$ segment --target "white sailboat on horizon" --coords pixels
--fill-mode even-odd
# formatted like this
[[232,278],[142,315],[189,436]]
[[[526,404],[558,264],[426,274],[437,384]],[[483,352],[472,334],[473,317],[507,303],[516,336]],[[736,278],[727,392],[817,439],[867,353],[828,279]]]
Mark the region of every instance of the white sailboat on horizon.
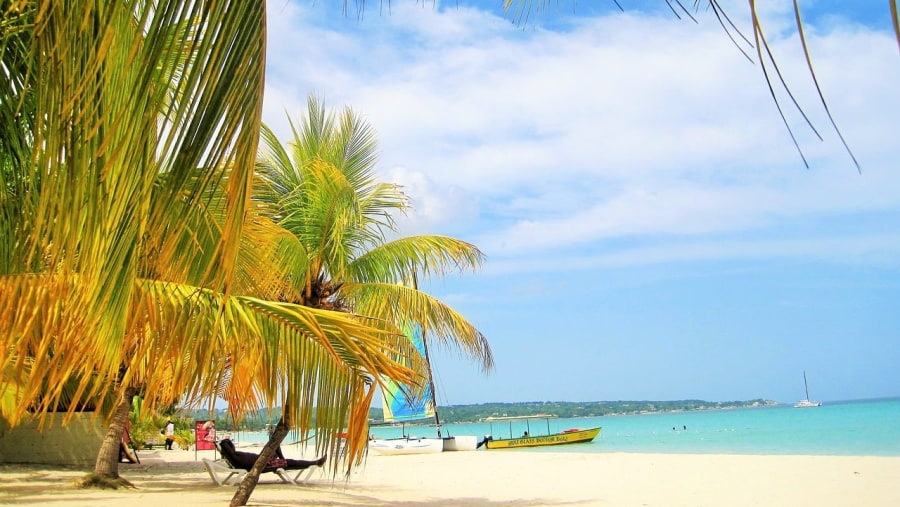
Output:
[[816,401],[810,401],[809,397],[807,380],[805,371],[805,369],[803,373],[806,398],[801,400],[794,405],[794,408],[805,408],[820,407],[823,403]]

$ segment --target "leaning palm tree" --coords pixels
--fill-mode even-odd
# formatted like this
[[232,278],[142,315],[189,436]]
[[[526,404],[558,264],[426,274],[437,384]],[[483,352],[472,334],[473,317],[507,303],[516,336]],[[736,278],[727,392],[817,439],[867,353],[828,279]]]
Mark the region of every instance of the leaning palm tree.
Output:
[[[317,310],[271,299],[245,286],[259,258],[240,254],[243,241],[254,241],[256,253],[279,243],[277,228],[254,216],[249,199],[258,137],[264,71],[264,8],[261,3],[242,1],[68,2],[24,1],[0,2],[0,179],[0,401],[1,414],[14,425],[26,417],[96,407],[111,422],[95,468],[101,475],[117,478],[116,454],[132,392],[140,385],[146,394],[145,409],[188,396],[211,398],[220,393],[226,377],[233,379],[228,391],[235,411],[259,399],[271,406],[281,396],[313,399],[329,418],[363,427],[354,411],[371,396],[365,381],[382,373],[412,380],[413,373],[396,362],[395,334],[352,315]],[[307,413],[295,409],[290,415],[301,420]]]
[[[297,240],[289,246],[299,249],[292,258],[297,259],[288,268],[292,275],[284,280],[283,299],[294,303],[319,309],[349,313],[370,318],[388,331],[397,333],[408,323],[418,323],[431,341],[450,347],[454,347],[479,362],[486,372],[492,367],[493,357],[487,340],[472,324],[446,304],[422,291],[412,282],[420,277],[444,276],[454,271],[476,269],[483,261],[483,254],[473,245],[457,239],[436,235],[390,238],[397,233],[393,214],[408,210],[409,201],[397,185],[379,182],[375,177],[376,143],[374,131],[351,110],[346,108],[340,115],[329,114],[314,96],[309,96],[306,115],[299,126],[292,123],[293,139],[286,148],[268,127],[263,126],[258,168],[260,179],[254,193],[264,211]],[[288,425],[282,420],[260,457],[259,467],[282,441]],[[427,366],[419,357],[420,387],[424,388]],[[407,341],[403,357],[415,355],[413,345]],[[381,383],[381,376],[372,376],[373,383]],[[251,472],[244,481],[255,481]]]

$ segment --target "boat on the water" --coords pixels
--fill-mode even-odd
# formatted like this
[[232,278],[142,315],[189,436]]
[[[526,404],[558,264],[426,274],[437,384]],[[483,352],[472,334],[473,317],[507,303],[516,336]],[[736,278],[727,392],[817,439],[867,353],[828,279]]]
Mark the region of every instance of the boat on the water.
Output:
[[540,417],[547,419],[547,433],[542,435],[534,435],[531,431],[531,426],[528,421],[536,417],[511,417],[507,418],[497,418],[493,420],[510,420],[510,435],[512,435],[512,420],[524,419],[526,423],[526,430],[520,437],[495,438],[491,435],[486,435],[483,441],[478,446],[484,445],[488,449],[503,449],[548,446],[591,442],[600,434],[602,427],[596,427],[583,429],[577,428],[572,428],[556,433],[550,431],[549,417]]
[[596,427],[587,429],[571,429],[558,433],[538,436],[524,435],[522,437],[503,439],[494,439],[490,437],[486,438],[485,445],[487,449],[502,449],[547,446],[581,443],[587,443],[593,441],[601,431],[602,427]]
[[811,401],[809,398],[808,385],[805,370],[803,373],[806,398],[797,402],[794,406],[794,408],[806,408],[819,407],[823,404],[818,401]]

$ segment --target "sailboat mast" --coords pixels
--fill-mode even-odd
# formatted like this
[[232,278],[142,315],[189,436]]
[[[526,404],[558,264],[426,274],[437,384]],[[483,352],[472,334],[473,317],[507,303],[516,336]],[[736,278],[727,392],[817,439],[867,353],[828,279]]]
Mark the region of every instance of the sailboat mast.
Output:
[[[428,373],[428,385],[430,393],[433,412],[434,412],[434,418],[437,429],[437,433],[439,438],[442,436],[440,419],[439,418],[438,407],[432,369],[429,354],[426,336],[426,328],[420,324],[422,332],[422,345]],[[418,290],[417,281],[417,277],[415,273],[413,273],[413,287],[416,291]]]
[[806,375],[805,370],[804,370],[803,374],[804,378],[804,382],[806,397],[807,400],[809,400],[808,387]]
[[437,429],[438,437],[441,437],[441,426],[438,411],[435,388],[426,338],[424,327],[422,333],[422,344],[424,352],[426,364],[428,365],[428,381],[435,422]]

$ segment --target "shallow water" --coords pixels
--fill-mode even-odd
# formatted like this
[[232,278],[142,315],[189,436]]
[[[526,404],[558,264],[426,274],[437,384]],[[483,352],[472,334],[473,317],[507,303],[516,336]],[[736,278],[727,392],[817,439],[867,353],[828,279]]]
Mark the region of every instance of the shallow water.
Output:
[[[561,431],[569,428],[603,426],[603,432],[591,443],[533,449],[526,451],[579,452],[613,452],[771,454],[845,455],[870,456],[900,456],[900,399],[888,399],[827,403],[817,408],[796,409],[789,405],[742,409],[600,417],[594,418],[534,419],[527,424],[522,421],[495,423],[452,424],[443,426],[443,434],[473,434],[480,437],[487,434],[497,437],[520,436],[527,428],[533,436],[552,431]],[[370,432],[379,438],[402,436],[403,427],[373,427]],[[437,436],[434,426],[406,426],[405,433],[417,436]]]

